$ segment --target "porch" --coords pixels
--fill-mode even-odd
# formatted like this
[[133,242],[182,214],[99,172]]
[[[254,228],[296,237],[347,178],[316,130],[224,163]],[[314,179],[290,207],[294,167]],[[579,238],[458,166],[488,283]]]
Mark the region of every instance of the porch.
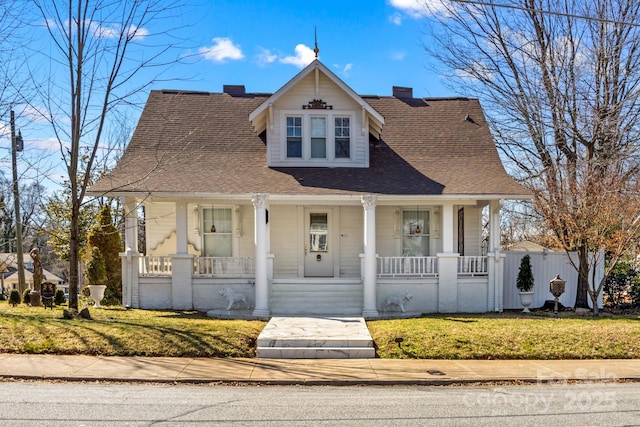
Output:
[[135,199],[123,201],[128,207],[126,234],[127,250],[122,255],[124,305],[140,308],[190,310],[225,312],[229,317],[268,318],[272,315],[295,315],[318,314],[356,315],[372,318],[439,312],[486,312],[502,310],[502,284],[503,256],[497,249],[486,254],[481,246],[481,210],[487,208],[490,220],[488,248],[498,248],[498,202],[469,200],[441,202],[424,201],[417,207],[408,205],[413,201],[386,200],[382,205],[374,195],[346,199],[322,207],[315,198],[310,201],[271,200],[266,194],[252,195],[252,206],[240,201],[233,205],[220,201],[214,206],[201,201],[184,201],[146,200],[145,213],[154,219],[154,226],[146,232],[146,256],[137,251],[138,232]]
[[[501,294],[495,286],[496,261],[501,272],[502,256],[456,256],[440,254],[439,256],[412,257],[376,257],[376,287],[375,304],[378,314],[369,318],[412,316],[434,312],[478,312],[500,310]],[[165,308],[174,306],[174,285],[179,283],[192,302],[193,309],[210,312],[219,317],[242,318],[256,318],[252,313],[255,303],[255,262],[253,257],[215,257],[187,256],[188,268],[176,267],[185,264],[185,256],[131,256],[127,266],[129,274],[133,274],[128,298],[142,308]],[[268,261],[268,305],[271,315],[361,315],[364,307],[364,276],[357,277],[273,277],[273,255]],[[449,268],[454,261],[455,274],[440,274],[441,270]],[[177,298],[184,299],[184,294]]]

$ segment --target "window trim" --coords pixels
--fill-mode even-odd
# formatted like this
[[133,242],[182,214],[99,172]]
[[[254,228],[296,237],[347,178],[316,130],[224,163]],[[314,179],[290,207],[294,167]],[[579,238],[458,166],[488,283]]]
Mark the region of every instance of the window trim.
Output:
[[[302,165],[325,166],[329,163],[352,163],[354,160],[354,140],[355,112],[344,110],[282,110],[280,123],[281,135],[281,147],[280,162],[285,164],[289,163],[297,165]],[[287,117],[302,117],[302,157],[287,157]],[[311,157],[311,117],[325,117],[326,158],[315,158]],[[336,142],[335,129],[335,118],[349,118],[349,157],[336,157],[335,146]]]
[[421,237],[426,237],[428,240],[428,253],[421,256],[433,256],[434,250],[434,209],[431,207],[409,207],[401,207],[399,214],[399,226],[400,230],[399,249],[399,253],[403,256],[409,256],[405,254],[404,240],[406,236],[410,236],[415,234],[406,234],[404,231],[404,216],[406,212],[427,212],[428,214],[429,222],[428,220],[429,229],[427,230],[422,229],[420,233]]
[[[236,224],[235,211],[236,207],[231,205],[220,205],[216,204],[212,206],[208,205],[200,205],[200,225],[202,232],[200,233],[201,243],[201,251],[200,249],[201,256],[206,257],[205,252],[205,237],[209,235],[228,235],[231,239],[231,253],[230,257],[237,257],[238,246],[237,237],[235,230]],[[205,211],[212,209],[225,209],[230,211],[231,230],[227,232],[211,232],[205,223]]]

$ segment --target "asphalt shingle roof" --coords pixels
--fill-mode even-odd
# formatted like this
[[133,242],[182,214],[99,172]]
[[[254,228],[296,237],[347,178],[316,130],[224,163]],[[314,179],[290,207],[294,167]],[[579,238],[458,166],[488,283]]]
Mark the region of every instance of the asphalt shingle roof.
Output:
[[239,94],[162,91],[152,91],[130,143],[115,169],[91,187],[91,193],[150,193],[241,194],[264,193],[284,195],[383,194],[422,195],[489,195],[521,196],[528,192],[507,175],[500,160],[478,100],[462,98],[448,99],[400,99],[393,97],[362,97],[386,119],[381,139],[371,138],[369,168],[267,168],[265,136],[256,134],[247,116],[268,98],[269,94]]

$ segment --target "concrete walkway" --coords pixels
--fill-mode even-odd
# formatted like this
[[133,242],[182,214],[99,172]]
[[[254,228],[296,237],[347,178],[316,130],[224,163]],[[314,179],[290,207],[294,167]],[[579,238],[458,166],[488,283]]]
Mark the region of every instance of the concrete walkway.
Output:
[[256,353],[258,358],[303,359],[326,359],[375,358],[374,342],[370,334],[365,321],[363,317],[309,316],[307,317],[272,317],[258,337]]
[[438,385],[461,383],[526,382],[535,383],[577,381],[608,381],[625,380],[640,381],[640,360],[565,360],[557,361],[431,360],[350,359],[256,359],[110,357],[7,354],[0,354],[0,378],[81,381],[118,381],[184,383],[220,383],[330,385],[395,385],[399,384]]

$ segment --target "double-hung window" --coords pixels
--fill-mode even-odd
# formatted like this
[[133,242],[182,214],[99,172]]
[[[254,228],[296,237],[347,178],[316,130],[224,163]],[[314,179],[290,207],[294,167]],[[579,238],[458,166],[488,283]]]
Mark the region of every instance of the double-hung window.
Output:
[[232,208],[203,208],[203,227],[204,232],[203,243],[203,249],[204,256],[213,257],[231,257],[233,252],[232,247],[233,238],[232,233]]
[[287,158],[302,158],[302,116],[287,116],[286,121],[287,149]]
[[403,256],[430,256],[430,212],[426,210],[406,210],[402,212],[402,223],[403,229],[402,246]]
[[290,161],[308,160],[318,164],[323,161],[339,160],[342,164],[345,160],[350,160],[352,155],[352,149],[351,127],[353,123],[353,117],[348,114],[333,111],[321,112],[314,110],[307,110],[300,113],[288,111],[284,115],[284,128],[282,129],[286,136],[283,156],[283,160]]
[[327,133],[326,128],[326,117],[312,117],[310,118],[311,130],[310,140],[311,148],[311,158],[318,159],[326,159],[327,157],[326,137]]
[[335,152],[335,158],[350,158],[350,117],[334,117],[334,130]]

